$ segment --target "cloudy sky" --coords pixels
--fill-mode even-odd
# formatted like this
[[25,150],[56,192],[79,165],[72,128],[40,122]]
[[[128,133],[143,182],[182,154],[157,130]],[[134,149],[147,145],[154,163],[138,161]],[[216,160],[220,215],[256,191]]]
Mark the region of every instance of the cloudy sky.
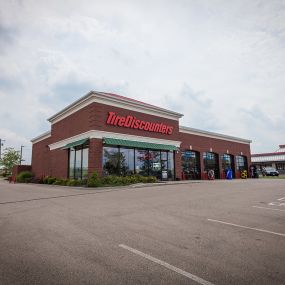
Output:
[[31,148],[30,139],[49,129],[47,118],[91,90],[110,92],[137,99],[185,114],[180,124],[191,127],[245,138],[253,140],[251,149],[253,153],[273,151],[281,144],[285,143],[285,1],[227,0],[174,0],[86,1],[42,0],[28,1],[0,0],[0,138],[5,139],[5,146],[12,146],[18,149],[23,145],[26,162],[30,162]]

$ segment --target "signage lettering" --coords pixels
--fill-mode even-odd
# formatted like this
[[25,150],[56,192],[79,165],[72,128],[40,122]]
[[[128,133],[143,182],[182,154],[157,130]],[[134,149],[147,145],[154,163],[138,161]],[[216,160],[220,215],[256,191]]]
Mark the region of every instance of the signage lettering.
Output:
[[158,123],[148,122],[141,120],[140,120],[133,116],[129,115],[125,117],[116,115],[116,113],[114,112],[110,112],[109,111],[108,116],[106,123],[109,125],[117,126],[122,127],[136,129],[147,131],[154,132],[171,135],[173,131],[173,127],[162,123]]

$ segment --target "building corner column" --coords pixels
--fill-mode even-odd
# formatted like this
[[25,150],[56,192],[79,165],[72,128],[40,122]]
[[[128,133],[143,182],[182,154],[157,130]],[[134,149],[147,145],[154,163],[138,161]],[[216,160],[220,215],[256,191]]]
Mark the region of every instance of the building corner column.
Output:
[[98,176],[102,176],[102,164],[103,146],[102,139],[90,139],[89,144],[89,149],[88,168],[88,176],[90,177],[94,172],[95,171],[100,175]]

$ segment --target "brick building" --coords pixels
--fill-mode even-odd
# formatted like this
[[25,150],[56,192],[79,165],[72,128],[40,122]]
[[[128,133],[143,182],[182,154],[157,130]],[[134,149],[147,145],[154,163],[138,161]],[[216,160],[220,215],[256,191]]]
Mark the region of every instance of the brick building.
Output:
[[51,130],[33,139],[32,162],[32,171],[36,177],[53,176],[51,177],[83,179],[92,174],[95,170],[101,175],[127,175],[135,173],[143,175],[153,175],[160,179],[208,179],[212,169],[216,179],[225,178],[225,171],[231,168],[235,178],[240,178],[240,171],[247,169],[250,162],[250,140],[179,126],[179,119],[183,116],[182,114],[118,95],[107,93],[91,91],[86,95],[65,108],[48,119],[51,124]]

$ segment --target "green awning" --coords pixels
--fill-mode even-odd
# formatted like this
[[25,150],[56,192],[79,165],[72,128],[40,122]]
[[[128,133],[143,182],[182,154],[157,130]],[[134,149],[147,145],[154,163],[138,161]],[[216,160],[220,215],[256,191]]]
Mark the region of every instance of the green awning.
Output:
[[152,143],[136,141],[126,140],[110,138],[103,138],[103,143],[109,145],[123,146],[136,148],[149,149],[169,150],[173,150],[171,151],[177,150],[177,147],[173,145],[169,145]]
[[88,141],[88,138],[84,139],[83,139],[76,141],[75,141],[71,143],[66,144],[63,148],[63,149],[67,149],[81,145],[82,145]]

